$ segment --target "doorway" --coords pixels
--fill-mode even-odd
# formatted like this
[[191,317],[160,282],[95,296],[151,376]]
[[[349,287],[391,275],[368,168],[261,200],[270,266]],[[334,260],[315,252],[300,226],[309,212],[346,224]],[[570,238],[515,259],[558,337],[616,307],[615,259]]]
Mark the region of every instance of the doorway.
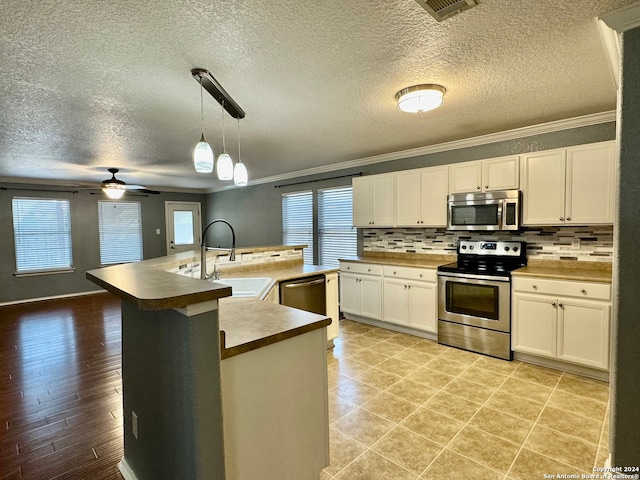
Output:
[[183,251],[196,250],[199,248],[201,241],[201,205],[197,202],[177,202],[167,201],[165,204],[165,211],[167,239],[167,255],[178,253]]

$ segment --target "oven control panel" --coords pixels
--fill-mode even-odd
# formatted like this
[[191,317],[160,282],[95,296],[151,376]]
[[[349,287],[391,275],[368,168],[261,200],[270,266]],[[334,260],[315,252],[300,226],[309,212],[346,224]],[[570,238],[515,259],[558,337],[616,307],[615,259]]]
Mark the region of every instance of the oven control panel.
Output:
[[526,247],[524,242],[510,241],[478,241],[460,240],[458,246],[458,254],[469,255],[487,255],[498,256],[519,257],[524,256]]

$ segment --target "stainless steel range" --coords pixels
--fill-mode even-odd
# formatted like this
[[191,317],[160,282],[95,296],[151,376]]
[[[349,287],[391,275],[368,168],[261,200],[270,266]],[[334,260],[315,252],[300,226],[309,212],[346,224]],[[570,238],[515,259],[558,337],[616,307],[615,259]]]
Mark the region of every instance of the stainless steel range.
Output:
[[457,262],[438,267],[438,342],[444,344],[509,360],[512,358],[510,335],[511,329],[511,271],[526,266],[526,246],[525,242],[505,241],[465,241],[458,242],[457,253]]

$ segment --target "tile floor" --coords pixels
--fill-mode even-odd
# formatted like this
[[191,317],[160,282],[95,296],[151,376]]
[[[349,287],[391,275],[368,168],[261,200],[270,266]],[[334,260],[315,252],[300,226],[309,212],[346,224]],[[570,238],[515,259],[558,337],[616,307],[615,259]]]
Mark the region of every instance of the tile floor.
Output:
[[320,475],[320,480],[504,479],[512,480],[544,478],[544,474],[573,474],[591,473],[594,465],[602,466],[608,455],[608,384],[582,377],[515,361],[508,362],[440,345],[432,341],[343,319],[340,324],[341,335],[328,357],[331,463]]

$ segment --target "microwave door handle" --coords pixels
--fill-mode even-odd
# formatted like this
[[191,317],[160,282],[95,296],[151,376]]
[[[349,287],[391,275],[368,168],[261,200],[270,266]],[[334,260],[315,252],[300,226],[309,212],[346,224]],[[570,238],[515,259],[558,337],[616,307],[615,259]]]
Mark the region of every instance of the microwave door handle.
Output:
[[498,230],[502,230],[504,226],[503,219],[503,208],[504,204],[503,200],[498,202],[497,217],[497,226]]

